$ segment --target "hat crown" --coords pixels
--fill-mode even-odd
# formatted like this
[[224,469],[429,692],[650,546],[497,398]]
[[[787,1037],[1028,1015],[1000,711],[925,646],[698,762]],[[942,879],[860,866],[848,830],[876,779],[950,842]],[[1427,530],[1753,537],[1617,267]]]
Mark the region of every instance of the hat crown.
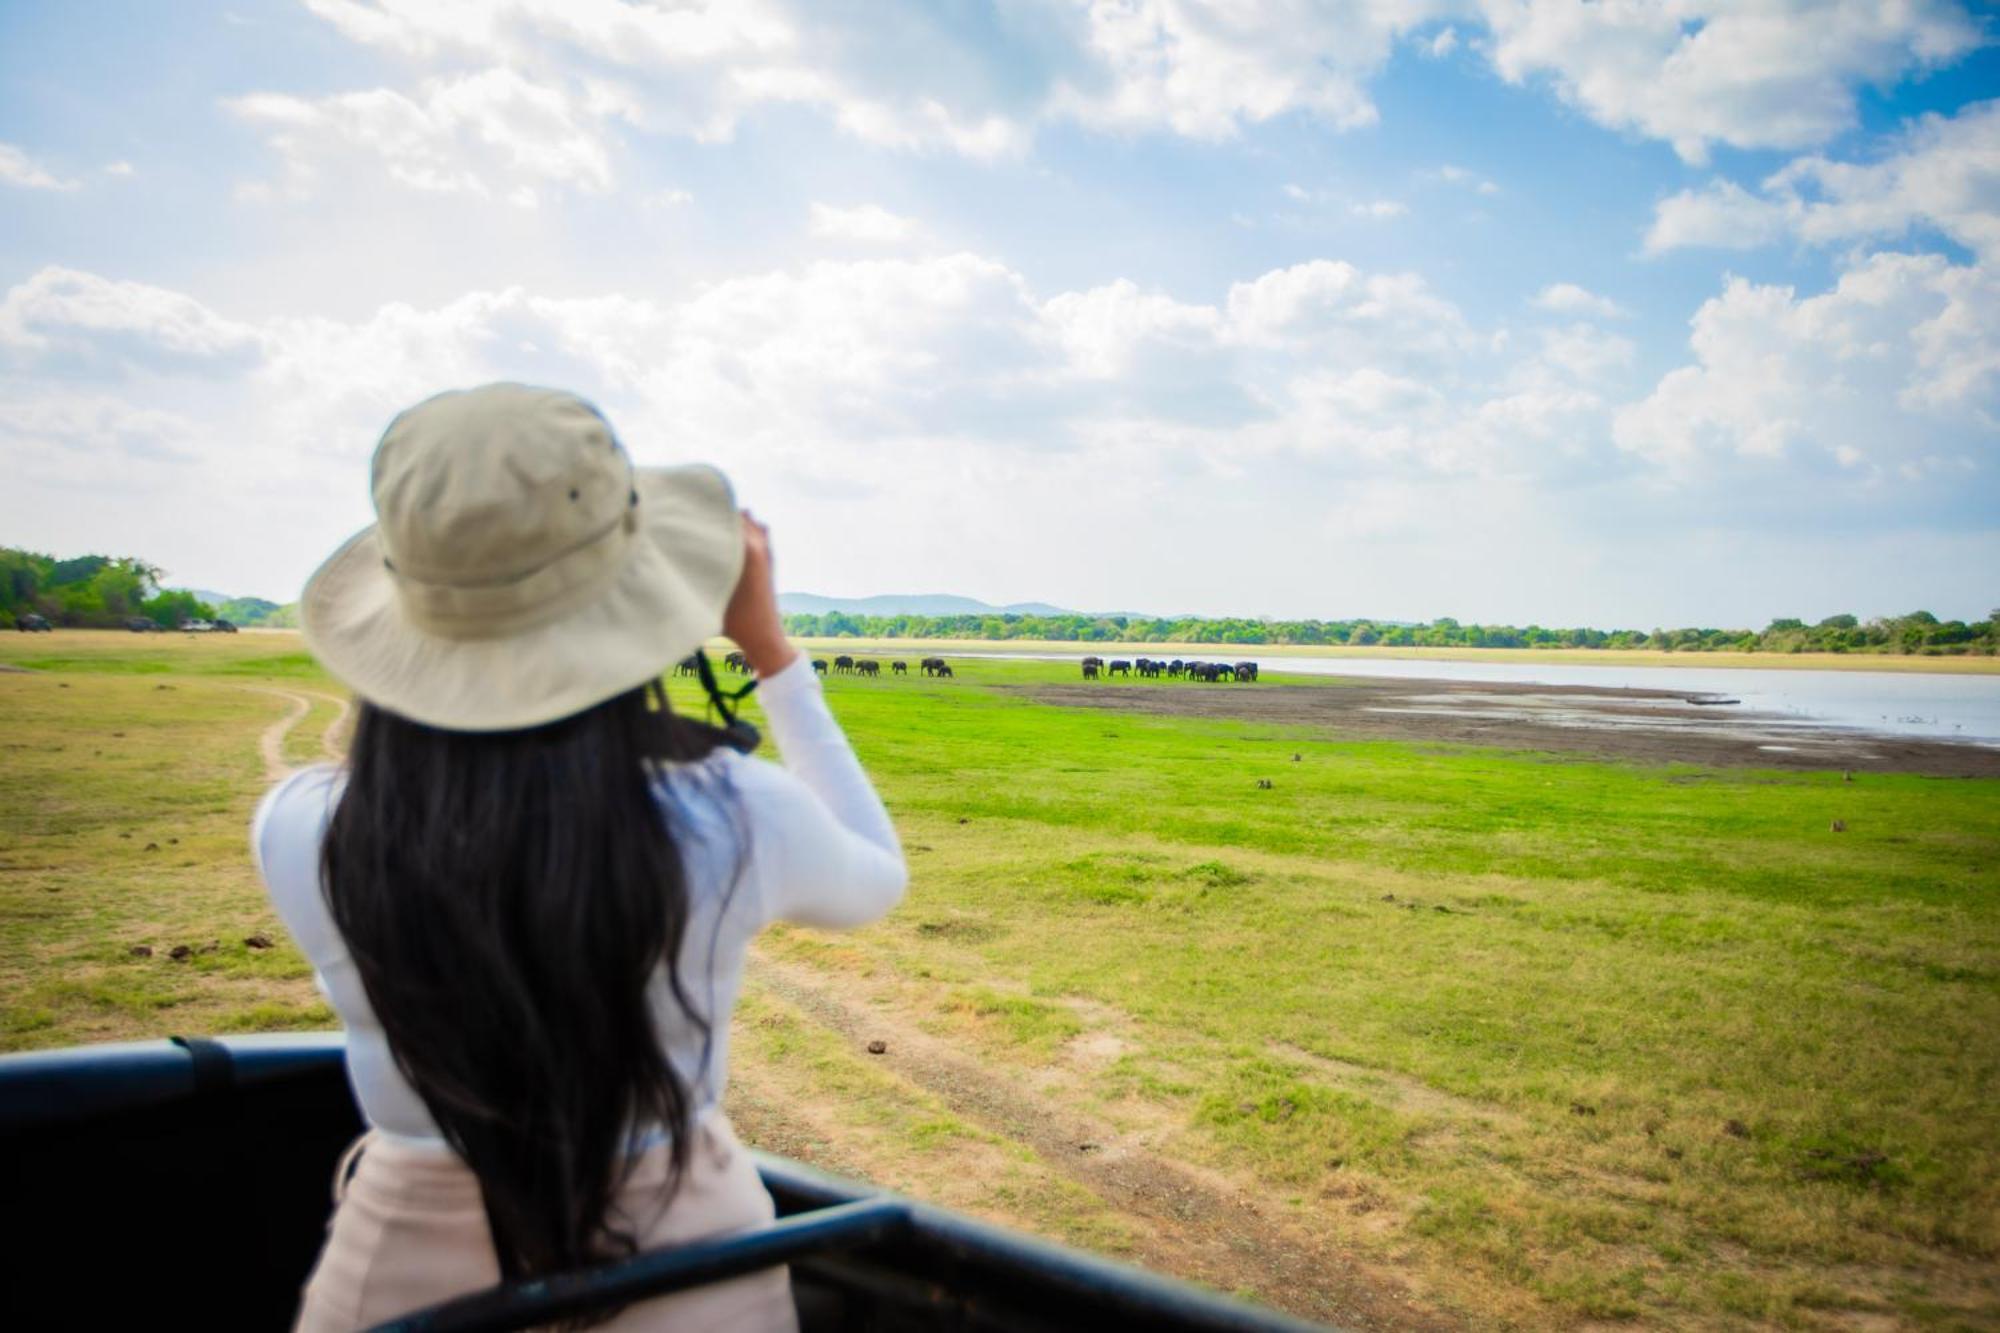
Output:
[[610,533],[628,513],[635,499],[631,463],[602,414],[573,394],[517,384],[495,384],[437,395],[400,414],[388,427],[373,457],[372,487],[384,557],[400,577],[437,585],[473,587],[519,579]]

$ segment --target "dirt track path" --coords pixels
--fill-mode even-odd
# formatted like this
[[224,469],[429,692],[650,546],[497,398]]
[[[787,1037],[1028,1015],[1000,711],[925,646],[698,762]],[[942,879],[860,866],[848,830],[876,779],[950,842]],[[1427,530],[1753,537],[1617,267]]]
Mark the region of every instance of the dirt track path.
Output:
[[266,727],[259,736],[259,751],[264,764],[266,781],[279,781],[295,769],[284,758],[283,745],[291,730],[309,715],[314,699],[336,705],[336,715],[322,733],[320,748],[326,759],[337,761],[344,757],[340,735],[352,709],[348,699],[317,691],[306,690],[296,691],[264,686],[241,686],[246,690],[284,700],[288,703],[287,714]]
[[321,736],[321,752],[331,761],[340,761],[345,757],[346,727],[352,712],[352,704],[350,698],[314,691],[303,691],[307,696],[334,704],[336,708],[335,717],[328,723]]
[[[858,1048],[874,1036],[890,1034],[885,1069],[939,1098],[958,1116],[1029,1150],[1044,1167],[1080,1185],[1125,1219],[1138,1242],[1134,1258],[1146,1267],[1228,1290],[1250,1287],[1296,1314],[1354,1329],[1444,1330],[1461,1327],[1393,1270],[1367,1263],[1298,1225],[1259,1183],[1165,1156],[1154,1148],[1170,1129],[1165,1123],[1115,1125],[1084,1107],[1096,1050],[1119,1048],[1114,1024],[1073,1044],[1071,1054],[1039,1071],[999,1068],[919,1029],[916,1014],[867,979],[776,960],[760,949],[753,966],[754,983]],[[868,1173],[870,1145],[846,1140],[822,1124],[805,1134],[799,1121],[772,1129],[810,1138],[827,1167]],[[744,1068],[739,1081],[763,1115],[785,1112],[760,1096],[758,1071]],[[760,1115],[754,1111],[743,1119],[755,1130]]]

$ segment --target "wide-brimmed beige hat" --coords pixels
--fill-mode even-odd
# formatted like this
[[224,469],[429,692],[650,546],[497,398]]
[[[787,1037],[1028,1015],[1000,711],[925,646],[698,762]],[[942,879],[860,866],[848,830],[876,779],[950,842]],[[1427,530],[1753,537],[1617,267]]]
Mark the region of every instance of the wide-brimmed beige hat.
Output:
[[373,457],[372,486],[378,522],[346,541],[309,580],[299,608],[305,641],[324,666],[362,698],[429,726],[466,731],[518,729],[555,721],[645,683],[717,633],[742,567],[745,542],[728,480],[710,466],[636,469],[602,414],[573,394],[515,383],[440,394],[403,412],[390,424]]

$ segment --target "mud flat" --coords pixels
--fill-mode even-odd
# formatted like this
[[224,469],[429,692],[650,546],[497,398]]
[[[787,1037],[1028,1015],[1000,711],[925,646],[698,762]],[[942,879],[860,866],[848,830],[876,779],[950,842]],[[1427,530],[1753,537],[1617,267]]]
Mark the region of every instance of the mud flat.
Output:
[[1699,696],[1660,690],[1493,682],[1450,682],[1431,679],[1347,678],[1312,684],[1196,685],[1136,688],[1118,684],[1045,684],[1012,686],[1044,703],[1166,716],[1200,717],[1326,728],[1350,737],[1551,751],[1630,761],[1807,770],[1832,769],[1945,777],[2000,777],[2000,746],[1885,735],[1742,710],[1736,705],[1694,702]]

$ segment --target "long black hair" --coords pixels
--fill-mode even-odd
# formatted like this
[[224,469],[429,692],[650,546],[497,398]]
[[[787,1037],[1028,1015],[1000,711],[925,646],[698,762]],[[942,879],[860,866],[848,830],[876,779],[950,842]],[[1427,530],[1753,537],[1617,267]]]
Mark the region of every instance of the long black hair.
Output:
[[721,730],[674,715],[658,680],[563,720],[525,730],[475,734],[432,728],[362,702],[350,751],[348,779],[322,847],[323,890],[398,1067],[480,1182],[503,1275],[542,1275],[634,1251],[637,1238],[610,1225],[606,1214],[625,1177],[627,1131],[662,1124],[672,1136],[671,1191],[686,1170],[691,1095],[662,1053],[646,991],[663,963],[675,999],[705,1034],[710,1019],[687,1000],[676,965],[691,912],[683,864],[652,785],[660,761],[699,759],[725,742]]

